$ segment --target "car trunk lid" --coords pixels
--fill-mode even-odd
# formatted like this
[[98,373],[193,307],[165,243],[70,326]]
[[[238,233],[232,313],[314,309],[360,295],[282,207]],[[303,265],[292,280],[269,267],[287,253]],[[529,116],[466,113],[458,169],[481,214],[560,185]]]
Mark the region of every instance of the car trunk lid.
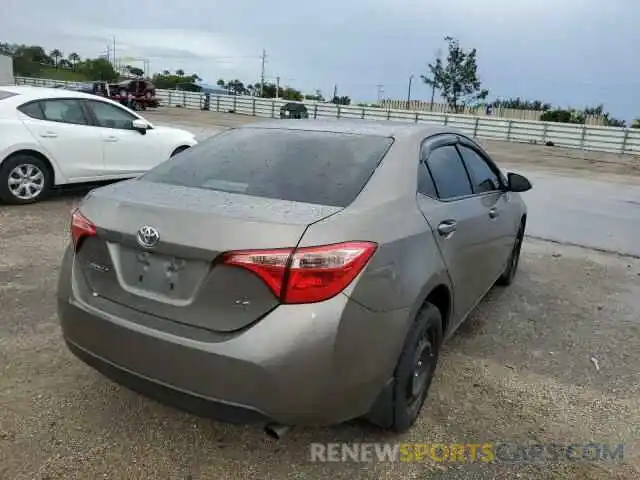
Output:
[[[308,225],[339,211],[340,207],[329,207],[195,188],[173,186],[160,183],[135,180],[99,189],[91,193],[80,207],[81,213],[95,225],[97,233],[81,242],[77,251],[75,268],[80,271],[93,296],[99,296],[117,304],[170,320],[215,331],[228,332],[240,329],[258,320],[278,305],[279,300],[258,276],[244,269],[222,264],[217,260],[223,252],[235,250],[295,247]],[[142,246],[137,235],[143,227],[159,236],[157,245]]]

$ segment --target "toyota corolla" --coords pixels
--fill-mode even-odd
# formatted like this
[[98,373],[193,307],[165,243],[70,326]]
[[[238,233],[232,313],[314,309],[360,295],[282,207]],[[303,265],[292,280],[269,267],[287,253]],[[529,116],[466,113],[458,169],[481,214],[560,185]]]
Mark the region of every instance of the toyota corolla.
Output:
[[390,430],[404,431],[414,425],[433,380],[441,346],[494,284],[511,284],[517,269],[528,214],[519,193],[532,188],[527,179],[515,173],[504,174],[474,140],[452,129],[421,125],[340,120],[260,123],[223,132],[157,166],[139,178],[91,191],[71,216],[71,241],[64,257],[59,282],[59,315],[65,340],[75,355],[107,376],[139,392],[185,409],[229,421],[261,421],[276,433],[291,425],[330,424],[361,417]]

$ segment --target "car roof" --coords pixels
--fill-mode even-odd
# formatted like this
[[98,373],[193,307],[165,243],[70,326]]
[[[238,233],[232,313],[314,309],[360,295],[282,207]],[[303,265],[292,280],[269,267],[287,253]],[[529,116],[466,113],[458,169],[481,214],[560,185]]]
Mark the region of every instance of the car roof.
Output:
[[53,88],[29,86],[0,86],[0,90],[13,93],[20,96],[20,101],[24,102],[44,98],[86,98],[95,99],[95,96],[90,94],[62,88]]
[[251,128],[308,131],[321,131],[335,133],[369,135],[394,138],[412,136],[426,136],[445,133],[458,134],[459,132],[453,128],[426,124],[379,120],[335,119],[310,119],[297,121],[270,120],[244,125],[238,128]]

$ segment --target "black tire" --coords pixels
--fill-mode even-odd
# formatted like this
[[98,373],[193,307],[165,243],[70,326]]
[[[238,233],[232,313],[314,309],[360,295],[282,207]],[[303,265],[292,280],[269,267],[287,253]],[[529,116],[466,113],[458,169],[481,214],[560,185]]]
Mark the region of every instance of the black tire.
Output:
[[507,265],[505,270],[496,282],[497,285],[508,286],[512,284],[515,278],[519,264],[521,249],[526,227],[526,223],[525,219],[522,219]]
[[[41,159],[35,156],[27,154],[15,154],[0,164],[0,200],[6,203],[13,204],[26,204],[35,203],[45,198],[50,193],[53,183],[53,176],[49,165]],[[29,167],[33,168],[31,178],[36,179],[32,184],[41,186],[39,192],[35,195],[29,198],[21,198],[16,192],[9,188],[10,176],[15,179],[16,178],[16,171],[20,166],[24,174],[28,172]],[[37,175],[38,171],[42,176]]]
[[439,357],[439,353],[443,337],[442,316],[438,308],[430,303],[425,303],[420,310],[406,338],[404,346],[395,370],[392,388],[392,398],[390,423],[385,426],[388,430],[400,433],[406,432],[414,425],[422,409],[434,377]]
[[170,156],[171,157],[173,157],[178,154],[188,149],[190,147],[188,146],[180,146],[174,150]]

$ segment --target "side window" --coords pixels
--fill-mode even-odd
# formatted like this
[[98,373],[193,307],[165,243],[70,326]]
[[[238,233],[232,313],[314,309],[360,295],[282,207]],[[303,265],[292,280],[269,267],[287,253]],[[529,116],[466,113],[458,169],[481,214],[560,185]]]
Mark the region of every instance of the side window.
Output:
[[41,102],[29,102],[31,103],[24,104],[18,107],[18,110],[28,116],[36,119],[43,120],[44,118],[44,114],[41,107]]
[[420,194],[434,198],[438,198],[436,189],[431,175],[424,162],[420,162],[418,169],[418,191]]
[[473,185],[475,193],[483,193],[498,190],[500,189],[500,182],[498,177],[487,163],[477,152],[470,148],[460,145],[459,144],[459,149],[469,172]]
[[33,118],[50,121],[64,123],[82,125],[88,125],[88,121],[82,109],[81,105],[78,101],[70,99],[54,99],[50,100],[44,100],[23,105],[18,110]]
[[89,101],[88,104],[95,115],[99,127],[132,130],[132,121],[137,118],[123,109],[105,102],[93,101]]
[[428,158],[427,163],[435,184],[440,199],[448,199],[472,194],[473,192],[468,176],[459,154],[454,146],[443,146],[432,151]]

